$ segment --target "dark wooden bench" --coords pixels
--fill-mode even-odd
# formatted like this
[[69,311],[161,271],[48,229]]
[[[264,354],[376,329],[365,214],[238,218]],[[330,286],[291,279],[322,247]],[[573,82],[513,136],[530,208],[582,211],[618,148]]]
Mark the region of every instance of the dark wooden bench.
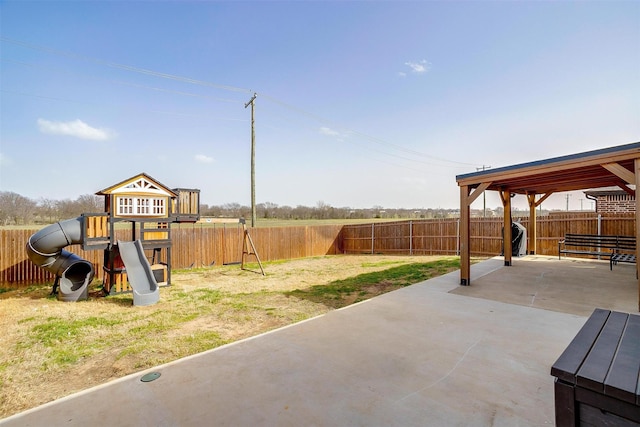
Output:
[[564,239],[558,242],[559,259],[562,254],[576,254],[596,256],[604,256],[609,257],[618,246],[619,236],[580,234],[566,234]]
[[636,263],[636,258],[635,254],[636,248],[636,240],[634,236],[601,235],[579,234],[566,234],[564,239],[558,242],[558,255],[560,260],[562,254],[574,254],[594,256],[603,256],[609,258],[610,262],[610,269],[619,262]]
[[595,425],[636,426],[640,425],[640,398],[638,388],[638,381],[640,370],[640,316],[636,315],[600,309],[596,309],[551,368],[551,375],[556,376],[554,388],[556,425],[560,427],[567,426]]

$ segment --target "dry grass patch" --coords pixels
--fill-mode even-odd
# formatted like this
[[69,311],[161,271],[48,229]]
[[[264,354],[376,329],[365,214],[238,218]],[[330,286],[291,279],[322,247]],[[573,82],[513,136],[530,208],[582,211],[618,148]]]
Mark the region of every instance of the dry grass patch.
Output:
[[256,273],[258,266],[253,266],[254,271],[243,271],[237,266],[177,271],[172,274],[172,286],[161,288],[160,303],[146,307],[133,307],[130,293],[102,298],[96,285],[88,301],[73,303],[60,302],[49,295],[50,285],[0,292],[0,417],[4,417],[116,378],[322,314],[332,309],[375,296],[458,268],[458,258],[418,256],[330,256],[265,264],[266,277]]

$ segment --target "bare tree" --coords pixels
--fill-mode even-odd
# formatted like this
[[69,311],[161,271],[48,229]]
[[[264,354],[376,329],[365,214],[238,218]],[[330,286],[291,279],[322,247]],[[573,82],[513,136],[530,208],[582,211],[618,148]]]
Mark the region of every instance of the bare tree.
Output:
[[96,213],[104,211],[104,201],[103,197],[91,194],[80,195],[76,200],[77,208],[79,211],[79,213]]
[[313,213],[312,208],[306,207],[308,206],[299,205],[297,206],[292,211],[292,217],[295,219],[310,219],[313,217]]
[[15,224],[28,224],[32,222],[34,213],[35,213],[37,204],[32,200],[26,197],[20,195],[14,192],[0,192],[0,216],[4,225],[7,225],[13,222]]
[[293,209],[291,206],[284,205],[286,206],[281,206],[277,208],[276,213],[276,217],[282,219],[290,219],[294,218],[292,213]]
[[270,202],[266,202],[257,205],[258,211],[260,212],[259,215],[262,218],[276,218],[277,216],[277,211],[278,205],[274,203]]
[[58,219],[57,207],[58,201],[51,199],[41,198],[38,204],[38,211],[40,218],[42,222],[50,223],[54,222],[54,218]]
[[11,208],[12,208],[10,200],[12,194],[8,192],[0,192],[0,224],[4,225],[8,225],[11,217]]
[[240,218],[241,217],[246,217],[250,215],[250,208],[246,206],[243,206],[238,203],[230,203],[222,206],[225,216]]
[[317,202],[316,207],[316,217],[319,219],[325,219],[329,218],[329,212],[331,208],[331,206],[323,201],[321,200]]
[[58,201],[57,206],[58,220],[60,220],[79,216],[79,211],[76,205],[75,201],[69,199],[66,199]]

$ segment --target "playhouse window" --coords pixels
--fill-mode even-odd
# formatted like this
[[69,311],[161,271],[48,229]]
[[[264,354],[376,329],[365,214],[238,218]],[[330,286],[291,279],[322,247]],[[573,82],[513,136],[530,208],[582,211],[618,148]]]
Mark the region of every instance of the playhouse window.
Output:
[[149,199],[145,199],[140,198],[136,199],[137,204],[136,208],[136,214],[141,215],[148,215],[149,213]]
[[166,210],[165,203],[165,199],[157,198],[129,197],[118,197],[118,215],[152,216],[158,216],[165,215]]
[[122,197],[118,198],[118,214],[122,215],[131,214],[133,213],[133,198],[127,197]]
[[164,215],[165,211],[165,208],[164,199],[152,199],[153,205],[153,214],[156,215]]

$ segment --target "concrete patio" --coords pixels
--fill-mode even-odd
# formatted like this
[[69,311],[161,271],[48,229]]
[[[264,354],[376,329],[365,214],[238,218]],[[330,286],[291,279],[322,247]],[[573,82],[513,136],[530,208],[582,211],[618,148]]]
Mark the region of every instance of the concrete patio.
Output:
[[[1,426],[101,425],[118,426],[254,426],[341,426],[537,426],[554,424],[553,379],[549,369],[596,307],[636,313],[639,304],[634,265],[618,265],[610,272],[608,262],[529,256],[515,259],[512,267],[505,267],[500,256],[471,266],[471,287],[459,287],[459,271],[427,281],[304,322],[135,374],[67,397],[0,421]],[[155,381],[141,382],[142,376],[150,371],[162,374]]]

